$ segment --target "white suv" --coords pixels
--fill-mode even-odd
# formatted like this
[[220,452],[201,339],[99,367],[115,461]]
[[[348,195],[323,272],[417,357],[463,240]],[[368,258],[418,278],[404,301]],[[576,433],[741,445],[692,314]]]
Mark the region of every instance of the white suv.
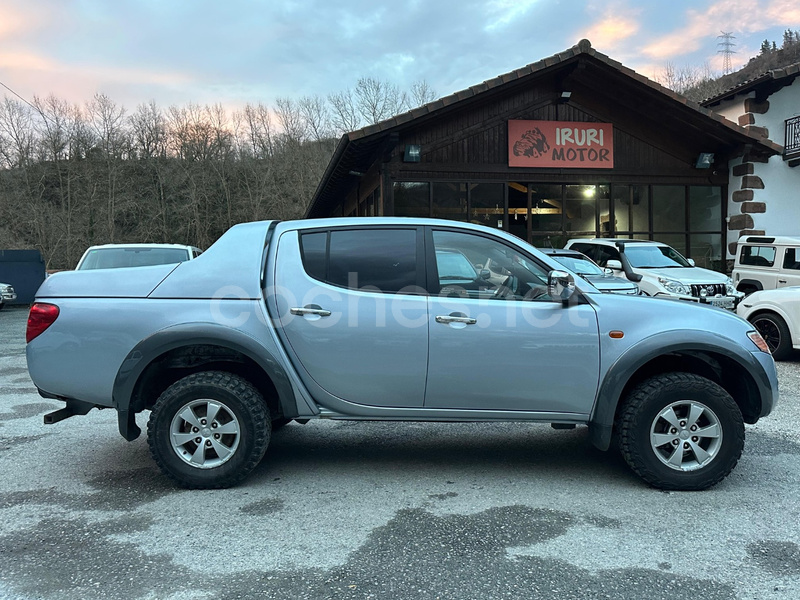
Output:
[[584,253],[601,266],[613,269],[616,274],[637,282],[644,295],[674,298],[710,304],[719,307],[733,310],[745,294],[736,291],[730,278],[719,272],[697,267],[692,259],[687,259],[667,244],[654,241],[603,238],[599,239],[571,239],[565,247]]
[[736,256],[733,273],[733,279],[736,289],[747,294],[761,290],[768,290],[800,285],[800,237],[778,236],[774,237],[756,236],[743,236],[738,240]]

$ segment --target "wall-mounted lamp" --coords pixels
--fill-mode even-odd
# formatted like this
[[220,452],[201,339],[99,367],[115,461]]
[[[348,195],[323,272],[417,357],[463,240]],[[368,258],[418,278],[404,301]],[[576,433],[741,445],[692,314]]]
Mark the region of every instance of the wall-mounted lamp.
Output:
[[697,159],[695,164],[695,168],[700,169],[705,169],[709,168],[713,165],[714,159],[714,153],[700,153]]
[[569,102],[572,92],[570,91],[561,91],[559,101],[563,103]]
[[403,158],[403,162],[409,162],[413,163],[420,162],[421,158],[421,145],[415,145],[409,144],[405,146],[405,149]]
[[351,170],[349,171],[349,175],[350,175],[358,177],[362,177],[366,174],[365,173],[355,170]]

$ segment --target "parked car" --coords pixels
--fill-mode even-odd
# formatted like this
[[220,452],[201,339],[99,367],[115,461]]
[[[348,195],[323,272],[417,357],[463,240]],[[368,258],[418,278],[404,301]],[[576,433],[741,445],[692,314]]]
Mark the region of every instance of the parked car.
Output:
[[775,360],[783,360],[789,357],[793,349],[800,349],[800,287],[796,286],[770,290],[757,291],[747,296],[737,307],[737,314],[751,322],[760,333],[768,345]]
[[734,289],[730,278],[719,272],[697,267],[692,259],[687,259],[667,244],[655,241],[602,238],[598,239],[571,239],[565,247],[584,253],[602,267],[610,268],[617,274],[637,283],[643,294],[692,301],[733,310],[744,295]]
[[170,244],[106,244],[88,248],[77,264],[76,270],[86,270],[116,268],[147,266],[163,264],[172,264],[194,259],[203,252],[198,248],[184,245]]
[[17,299],[17,295],[12,285],[5,283],[0,283],[0,311],[6,303],[11,302]]
[[[98,408],[116,409],[120,434],[129,441],[140,435],[135,414],[150,410],[147,432],[152,457],[165,474],[182,487],[222,488],[242,481],[265,456],[272,430],[291,420],[519,421],[550,423],[559,429],[588,424],[590,442],[606,451],[616,439],[629,466],[649,484],[666,489],[704,489],[720,481],[735,467],[744,446],[744,423],[754,423],[770,413],[778,395],[776,367],[764,341],[752,325],[733,314],[682,302],[664,302],[654,319],[653,301],[635,295],[604,294],[516,236],[477,225],[432,219],[388,218],[347,218],[241,224],[233,227],[197,260],[138,269],[63,272],[49,277],[39,290],[27,324],[27,359],[30,376],[43,397],[62,401],[65,407],[44,416],[48,424]],[[451,260],[462,282],[487,281],[455,299],[441,292],[452,283],[442,259]]]
[[579,275],[591,283],[602,292],[636,295],[640,293],[639,286],[626,278],[615,276],[613,270],[609,268],[604,269],[600,267],[584,254],[575,250],[563,249],[541,248],[542,252],[574,273]]
[[767,290],[800,285],[800,237],[778,236],[774,237],[754,236],[743,236],[738,240],[737,249],[732,278],[737,290],[746,294],[761,290]]

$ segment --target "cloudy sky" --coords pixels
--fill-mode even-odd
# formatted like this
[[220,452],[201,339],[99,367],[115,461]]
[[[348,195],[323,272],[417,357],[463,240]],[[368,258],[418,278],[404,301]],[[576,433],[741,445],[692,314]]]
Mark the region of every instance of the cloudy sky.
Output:
[[407,90],[414,81],[425,80],[440,97],[571,47],[586,36],[597,49],[650,77],[666,64],[722,67],[716,38],[723,29],[736,35],[734,62],[740,64],[757,53],[763,39],[781,42],[784,29],[800,29],[800,1],[796,0],[645,0],[401,0],[389,3],[378,0],[0,0],[0,82],[28,99],[52,94],[79,104],[102,92],[129,109],[153,99],[160,106],[192,103],[240,106],[247,102],[272,104],[276,97],[324,96],[354,85],[358,77],[371,76],[388,80]]

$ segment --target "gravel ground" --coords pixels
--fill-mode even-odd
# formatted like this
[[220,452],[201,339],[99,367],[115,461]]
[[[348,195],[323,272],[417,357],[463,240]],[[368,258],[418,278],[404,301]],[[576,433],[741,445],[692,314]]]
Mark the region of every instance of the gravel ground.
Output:
[[151,461],[144,437],[128,444],[118,435],[113,411],[95,411],[45,428],[41,415],[60,406],[38,396],[27,374],[24,355],[25,310],[6,308],[0,318],[0,599],[91,599],[386,598],[390,599],[613,598],[796,599],[800,585],[800,398],[800,355],[778,366],[782,398],[773,415],[748,428],[745,453],[731,476],[711,490],[694,493],[666,493],[646,487],[615,453],[599,453],[588,444],[585,427],[570,432],[522,424],[432,424],[317,422],[290,425],[275,434],[266,458],[244,485],[223,491],[184,491],[173,488]]

